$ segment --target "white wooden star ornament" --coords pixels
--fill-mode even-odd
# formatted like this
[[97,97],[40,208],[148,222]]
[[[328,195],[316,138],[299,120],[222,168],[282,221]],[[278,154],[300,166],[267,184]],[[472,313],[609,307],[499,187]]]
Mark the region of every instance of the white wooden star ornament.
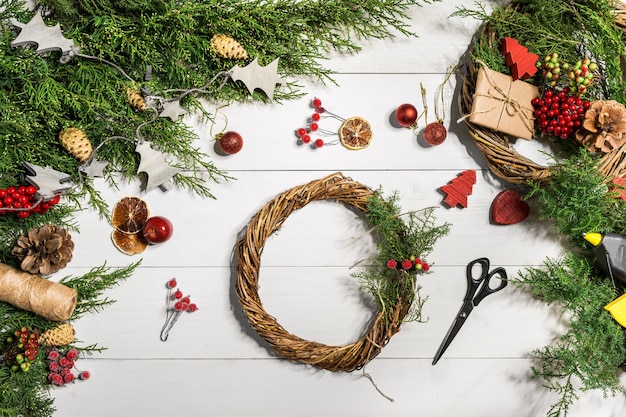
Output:
[[104,170],[108,164],[108,161],[99,161],[94,158],[90,158],[90,159],[78,169],[82,172],[88,176],[93,178],[100,177],[104,177]]
[[161,152],[152,148],[151,143],[147,141],[141,141],[136,146],[135,151],[140,154],[140,163],[136,173],[143,172],[147,174],[147,180],[145,188],[146,192],[158,187],[167,190],[170,188],[168,184],[177,173],[182,170],[169,164],[168,161],[174,159],[171,154]]
[[256,57],[253,61],[244,67],[236,65],[229,71],[231,79],[234,81],[242,81],[250,93],[252,94],[255,89],[261,89],[268,97],[272,101],[276,84],[282,84],[283,80],[278,75],[278,64],[279,58],[277,58],[269,64],[263,67],[259,65]]
[[174,121],[178,120],[179,117],[187,114],[187,110],[180,105],[180,100],[171,100],[173,101],[168,101],[163,104],[163,109],[159,115],[159,117],[167,117]]
[[24,24],[15,19],[11,19],[11,24],[21,30],[17,38],[11,44],[12,47],[20,47],[36,45],[36,53],[40,54],[49,51],[60,51],[64,54],[77,50],[73,40],[65,38],[62,33],[59,24],[52,26],[47,26],[44,21],[41,14],[41,10],[39,10],[28,23]]
[[70,189],[73,184],[71,181],[71,176],[62,172],[53,169],[47,166],[43,167],[26,162],[22,163],[26,171],[24,180],[31,185],[35,186],[37,189],[35,196],[39,197],[44,201],[50,200],[57,195],[65,194]]

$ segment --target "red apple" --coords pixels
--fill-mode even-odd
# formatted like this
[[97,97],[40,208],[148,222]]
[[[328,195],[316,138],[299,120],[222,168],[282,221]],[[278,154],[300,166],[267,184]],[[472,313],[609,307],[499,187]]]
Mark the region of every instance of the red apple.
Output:
[[167,218],[160,216],[155,216],[147,219],[144,225],[143,230],[143,234],[146,239],[152,244],[162,243],[170,239],[173,233],[173,227],[171,222]]
[[219,144],[223,152],[227,154],[235,154],[241,150],[243,145],[243,141],[242,136],[238,133],[234,131],[228,131],[219,136]]

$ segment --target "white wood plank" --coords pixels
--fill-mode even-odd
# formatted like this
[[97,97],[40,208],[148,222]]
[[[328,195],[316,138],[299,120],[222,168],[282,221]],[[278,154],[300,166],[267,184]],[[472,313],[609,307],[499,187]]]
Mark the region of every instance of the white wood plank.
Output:
[[[394,400],[390,401],[378,393],[370,381],[359,371],[349,374],[324,372],[280,360],[156,360],[85,360],[80,360],[80,368],[92,371],[92,379],[53,391],[60,414],[66,417],[130,415],[139,417],[196,414],[204,415],[271,416],[342,416],[354,414],[365,416],[393,415],[400,417],[418,414],[439,417],[460,414],[473,417],[498,417],[504,415],[531,417],[544,416],[556,396],[546,393],[536,382],[527,380],[528,361],[523,359],[455,360],[433,367],[428,360],[380,360],[365,368],[382,392]],[[626,406],[623,396],[609,399],[590,391],[571,410],[570,417],[620,416]]]

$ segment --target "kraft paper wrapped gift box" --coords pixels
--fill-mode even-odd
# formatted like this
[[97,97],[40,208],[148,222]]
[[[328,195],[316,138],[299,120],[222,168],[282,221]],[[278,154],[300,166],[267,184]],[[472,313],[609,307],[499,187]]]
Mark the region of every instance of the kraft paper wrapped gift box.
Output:
[[537,87],[527,82],[520,80],[513,80],[511,76],[506,75],[482,66],[478,71],[471,112],[469,116],[470,122],[507,134],[529,140],[533,138],[534,126],[534,110],[531,102],[533,98],[539,97],[539,91]]

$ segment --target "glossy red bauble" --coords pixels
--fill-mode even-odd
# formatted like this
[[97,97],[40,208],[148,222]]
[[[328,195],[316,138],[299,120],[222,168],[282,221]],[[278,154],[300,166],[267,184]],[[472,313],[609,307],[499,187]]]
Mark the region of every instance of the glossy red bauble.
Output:
[[227,154],[236,154],[242,149],[243,145],[243,141],[242,137],[239,133],[232,131],[228,131],[219,136],[219,145],[222,151]]
[[395,118],[397,122],[400,126],[407,127],[413,125],[416,121],[418,117],[418,112],[416,108],[411,104],[406,103],[401,105],[396,109],[395,114]]
[[167,218],[160,216],[155,216],[147,219],[144,225],[143,230],[143,234],[147,241],[153,244],[162,243],[170,239],[173,234],[173,227],[171,222]]

